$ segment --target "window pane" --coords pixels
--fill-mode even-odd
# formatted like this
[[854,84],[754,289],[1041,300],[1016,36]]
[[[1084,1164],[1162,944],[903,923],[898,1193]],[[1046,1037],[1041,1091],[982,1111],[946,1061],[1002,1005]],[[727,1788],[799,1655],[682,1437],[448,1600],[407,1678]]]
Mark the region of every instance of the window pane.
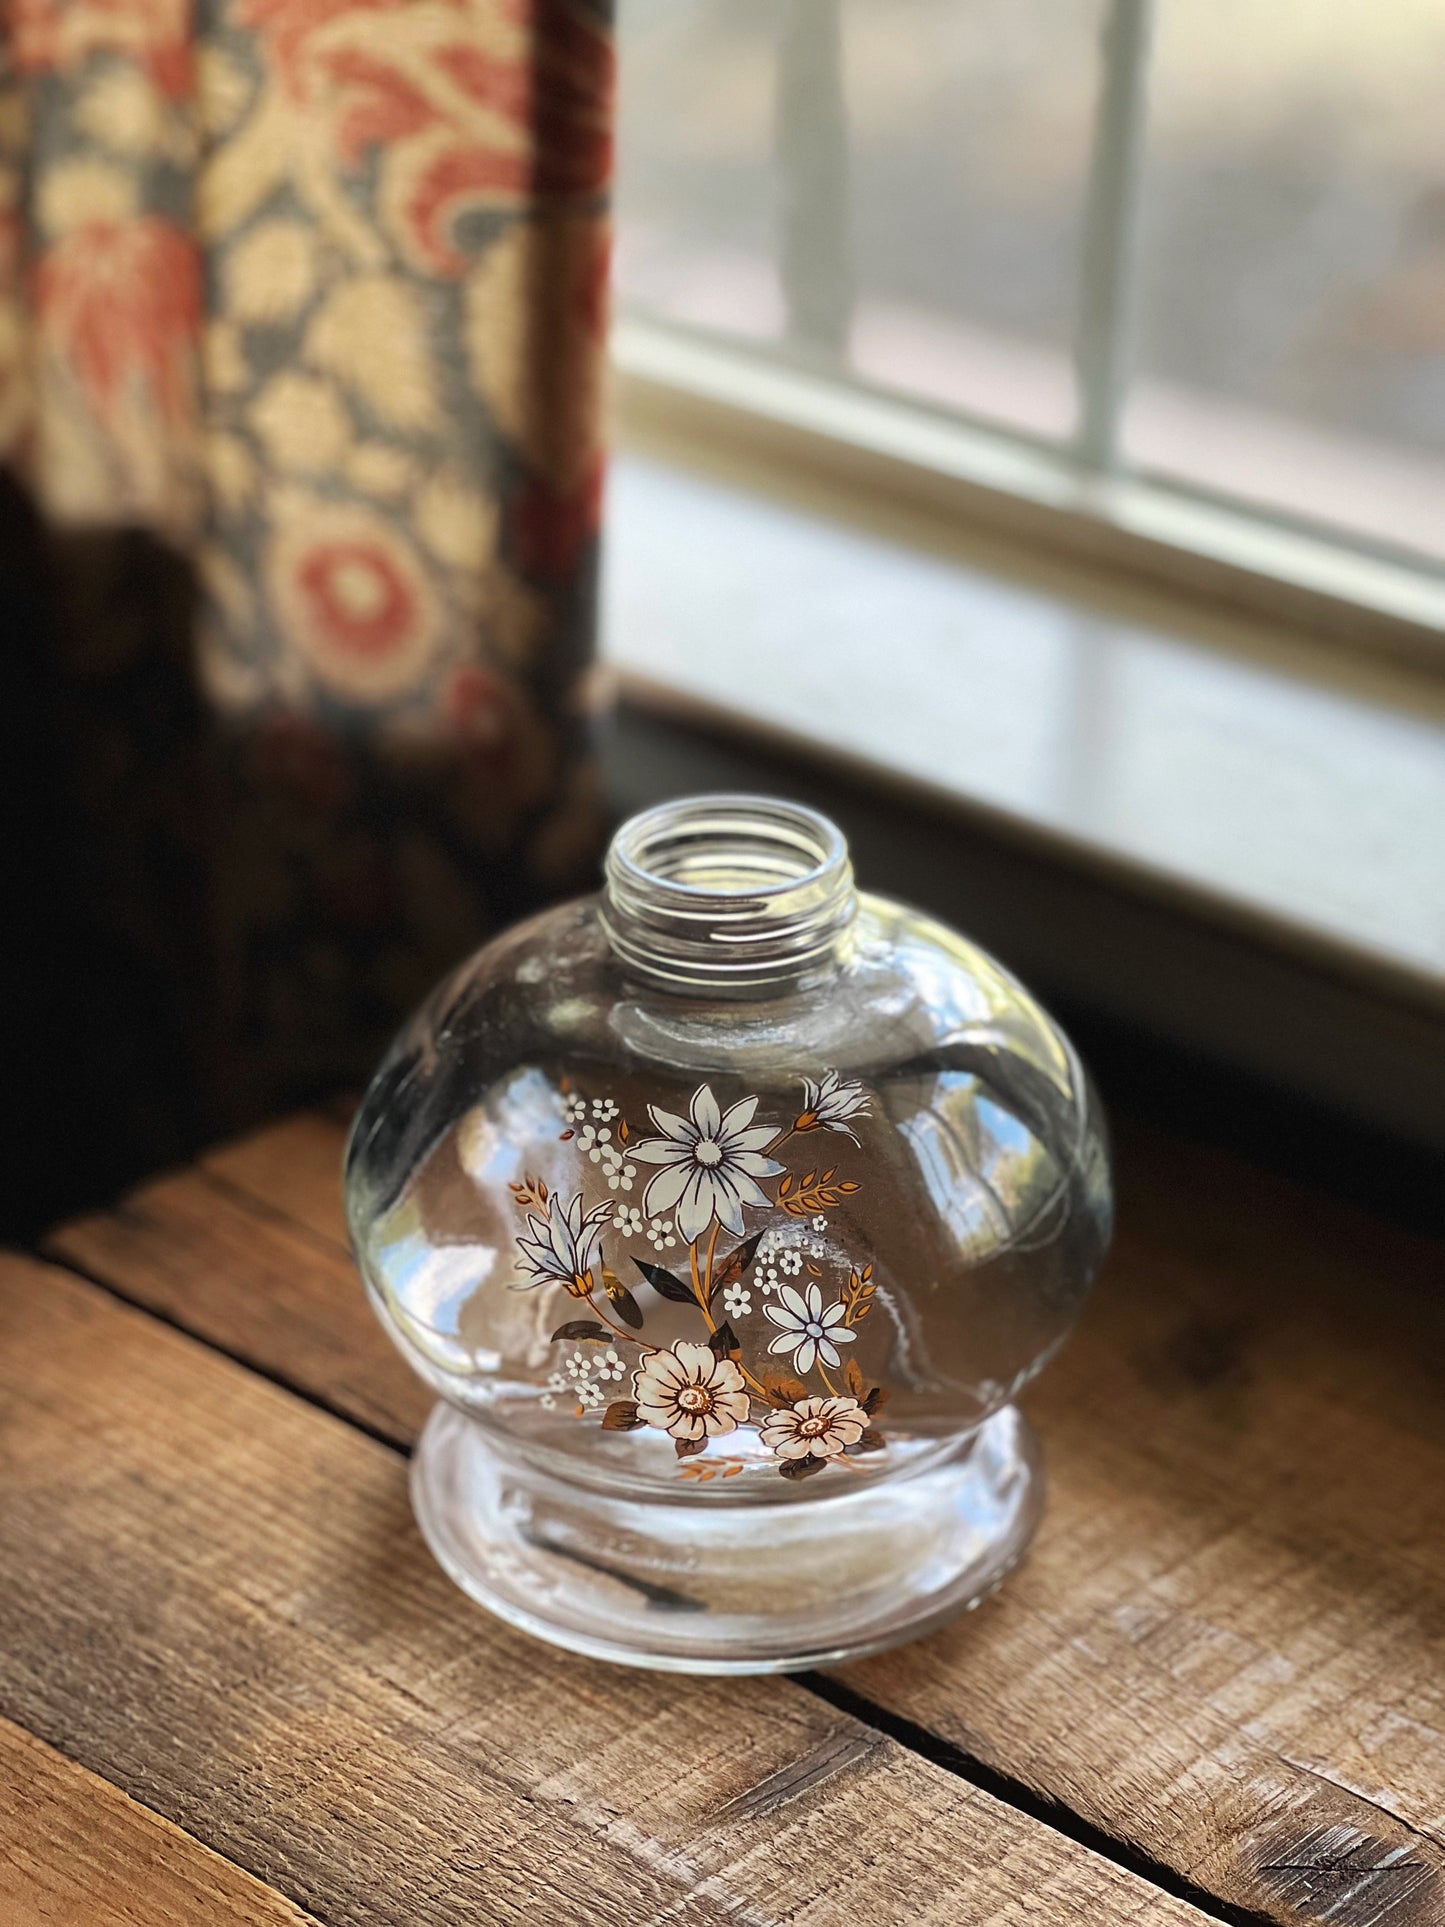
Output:
[[790,351],[926,399],[1062,439],[1075,419],[1071,350],[1080,217],[1095,88],[1100,0],[622,0],[618,288],[624,304],[753,339],[786,341]]
[[1072,433],[1076,414],[1071,353],[1081,216],[1097,82],[1098,0],[846,0],[844,11],[849,103],[853,130],[853,238],[857,296],[852,335],[854,365],[876,380],[1060,438]]
[[784,310],[775,266],[774,119],[778,0],[621,0],[618,19],[621,40],[617,204],[617,288],[624,303],[664,317],[757,340],[781,336]]
[[1445,157],[1440,104],[1445,95],[1445,0],[1161,0],[1154,60],[1142,259],[1140,355],[1125,422],[1125,451],[1134,462],[1419,551],[1445,555]]

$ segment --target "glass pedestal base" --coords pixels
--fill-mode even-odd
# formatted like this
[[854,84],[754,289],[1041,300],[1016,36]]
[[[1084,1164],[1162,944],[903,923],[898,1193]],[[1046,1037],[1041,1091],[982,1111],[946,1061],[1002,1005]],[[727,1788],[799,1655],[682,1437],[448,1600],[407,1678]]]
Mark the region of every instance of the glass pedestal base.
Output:
[[1043,1498],[1038,1449],[1031,1427],[1015,1407],[998,1412],[956,1452],[924,1469],[792,1503],[645,1502],[608,1497],[504,1455],[484,1430],[452,1406],[439,1404],[425,1427],[412,1466],[412,1502],[422,1532],[439,1563],[462,1590],[503,1620],[554,1644],[597,1658],[649,1668],[711,1674],[767,1673],[838,1663],[919,1637],[989,1594],[1021,1557],[1037,1524]]

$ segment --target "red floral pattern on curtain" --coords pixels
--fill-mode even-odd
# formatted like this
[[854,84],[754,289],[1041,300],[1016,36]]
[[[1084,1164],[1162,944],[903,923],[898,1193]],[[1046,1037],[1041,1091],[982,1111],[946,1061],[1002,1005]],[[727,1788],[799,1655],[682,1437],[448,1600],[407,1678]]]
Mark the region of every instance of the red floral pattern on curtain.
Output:
[[[586,721],[602,467],[598,390],[605,327],[613,50],[599,0],[68,0],[13,0],[0,18],[0,453],[46,528],[53,651],[75,697],[68,710],[80,838],[95,838],[81,917],[144,955],[153,982],[171,973],[224,1118],[359,1071],[403,1005],[487,928],[583,876],[598,834]],[[171,719],[138,757],[127,705]]]

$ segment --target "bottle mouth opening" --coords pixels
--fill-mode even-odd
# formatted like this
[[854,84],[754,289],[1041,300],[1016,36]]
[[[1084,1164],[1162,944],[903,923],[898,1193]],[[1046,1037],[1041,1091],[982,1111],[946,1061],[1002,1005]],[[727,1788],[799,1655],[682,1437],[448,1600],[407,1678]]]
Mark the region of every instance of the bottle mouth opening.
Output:
[[613,949],[629,969],[676,988],[738,992],[801,979],[832,963],[858,906],[845,838],[826,816],[788,801],[747,795],[711,795],[662,804],[629,820],[617,831],[607,855],[602,920]]

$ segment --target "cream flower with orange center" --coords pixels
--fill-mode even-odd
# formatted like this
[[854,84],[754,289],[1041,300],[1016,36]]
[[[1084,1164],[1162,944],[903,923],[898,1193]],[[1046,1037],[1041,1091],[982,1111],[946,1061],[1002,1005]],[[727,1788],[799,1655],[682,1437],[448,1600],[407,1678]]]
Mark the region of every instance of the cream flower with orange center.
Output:
[[653,1351],[633,1380],[638,1415],[646,1424],[667,1431],[677,1440],[696,1441],[730,1432],[749,1417],[750,1404],[742,1372],[730,1359],[716,1357],[708,1345],[681,1341],[669,1350]]
[[759,1430],[760,1441],[777,1456],[786,1460],[810,1457],[822,1459],[835,1456],[859,1442],[868,1426],[868,1418],[858,1401],[850,1397],[809,1397],[790,1408],[772,1413]]

